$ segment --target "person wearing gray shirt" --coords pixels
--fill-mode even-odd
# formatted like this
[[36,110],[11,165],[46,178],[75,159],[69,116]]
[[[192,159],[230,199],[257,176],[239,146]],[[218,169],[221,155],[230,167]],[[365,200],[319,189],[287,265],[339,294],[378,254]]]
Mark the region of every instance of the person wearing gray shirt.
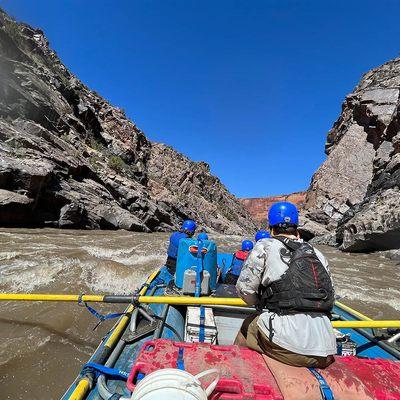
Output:
[[302,240],[297,230],[298,220],[298,212],[296,206],[287,202],[280,202],[271,206],[269,213],[269,221],[272,237],[257,242],[244,264],[236,286],[239,295],[249,305],[255,305],[264,311],[245,320],[235,342],[240,345],[245,345],[289,365],[324,368],[334,361],[332,354],[336,354],[336,340],[329,317],[334,301],[334,291],[327,260],[321,252]]

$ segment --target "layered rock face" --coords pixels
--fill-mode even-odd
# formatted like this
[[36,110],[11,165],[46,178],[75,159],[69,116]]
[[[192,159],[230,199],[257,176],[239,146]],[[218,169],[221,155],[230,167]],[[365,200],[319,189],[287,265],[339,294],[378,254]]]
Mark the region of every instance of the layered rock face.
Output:
[[294,204],[298,207],[301,213],[304,206],[306,194],[306,192],[297,192],[287,195],[281,195],[262,198],[249,198],[239,199],[242,203],[250,213],[254,221],[256,221],[259,226],[260,227],[264,228],[268,227],[268,211],[271,205],[276,202],[288,201]]
[[255,225],[244,208],[210,172],[206,163],[195,163],[168,147],[150,142],[139,128],[127,118],[122,110],[112,106],[96,93],[90,90],[69,72],[49,46],[43,32],[23,24],[17,24],[0,10],[0,226],[50,226],[66,228],[113,229],[119,228],[140,231],[163,231],[175,228],[186,218],[193,218],[206,228],[227,233],[239,233],[254,230]]
[[238,234],[244,231],[249,232],[255,230],[255,225],[248,212],[233,195],[228,192],[217,177],[210,174],[210,166],[204,162],[195,163],[183,155],[178,153],[170,147],[159,143],[153,143],[148,164],[150,196],[168,204],[172,204],[176,207],[176,211],[185,210],[186,215],[206,226],[212,227],[216,230],[225,232],[229,234]]
[[400,77],[400,59],[395,59],[365,74],[353,93],[347,96],[342,108],[342,113],[328,135],[326,146],[327,159],[313,176],[310,188],[307,193],[303,231],[310,236],[323,236],[325,241],[340,244],[342,249],[348,251],[367,251],[400,248],[400,104],[399,99]]

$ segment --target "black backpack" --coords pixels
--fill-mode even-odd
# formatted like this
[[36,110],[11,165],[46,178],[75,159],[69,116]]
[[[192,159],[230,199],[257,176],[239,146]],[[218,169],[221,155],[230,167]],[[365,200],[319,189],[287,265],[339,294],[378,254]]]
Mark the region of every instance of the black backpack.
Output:
[[317,256],[312,246],[305,242],[299,242],[283,237],[274,237],[286,246],[281,251],[281,259],[288,265],[288,269],[282,276],[280,280],[274,282],[267,286],[261,286],[260,290],[261,300],[261,305],[271,311],[281,315],[308,312],[324,313],[330,316],[334,303],[334,291],[331,278],[329,274]]

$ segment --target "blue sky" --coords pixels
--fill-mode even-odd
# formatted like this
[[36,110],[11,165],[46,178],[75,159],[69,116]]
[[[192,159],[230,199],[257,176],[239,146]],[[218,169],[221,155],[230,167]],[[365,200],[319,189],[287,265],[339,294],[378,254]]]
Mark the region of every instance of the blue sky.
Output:
[[169,144],[196,161],[204,160],[210,164],[212,170],[237,197],[259,197],[302,190],[308,187],[312,175],[324,159],[324,145],[327,132],[339,115],[344,97],[354,88],[363,73],[399,55],[400,43],[400,1],[265,1],[119,0],[112,1],[72,0],[0,0],[0,6],[16,18],[44,30],[51,44],[68,68],[91,88],[96,90],[113,104],[122,108],[151,139]]

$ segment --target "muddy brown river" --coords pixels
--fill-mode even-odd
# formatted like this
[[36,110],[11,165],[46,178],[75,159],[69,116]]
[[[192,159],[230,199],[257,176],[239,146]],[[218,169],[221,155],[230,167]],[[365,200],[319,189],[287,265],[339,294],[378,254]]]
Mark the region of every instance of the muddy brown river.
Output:
[[[71,294],[83,293],[116,294],[127,294],[140,285],[147,275],[162,264],[165,259],[167,234],[148,234],[119,231],[72,231],[49,229],[0,229],[0,292],[58,293]],[[95,318],[86,310],[73,303],[17,302],[1,302],[0,307],[0,399],[25,399],[36,400],[58,399],[65,391],[113,323],[107,320],[95,331],[91,330],[96,323]],[[378,254],[347,254],[328,247],[319,247],[329,259],[337,292],[345,303],[374,318],[385,319],[398,319],[400,307],[400,266]],[[221,251],[234,251],[243,238],[216,235],[215,239]],[[98,304],[95,308],[102,312],[121,310],[125,307]]]

